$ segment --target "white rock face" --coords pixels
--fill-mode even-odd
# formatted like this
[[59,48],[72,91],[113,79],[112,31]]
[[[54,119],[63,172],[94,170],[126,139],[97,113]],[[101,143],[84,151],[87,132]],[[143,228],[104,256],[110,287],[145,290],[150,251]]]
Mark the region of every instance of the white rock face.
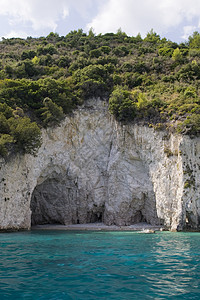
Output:
[[181,230],[185,228],[199,228],[200,218],[200,139],[172,135],[168,136],[165,131],[160,132],[148,127],[134,125],[122,126],[113,119],[108,112],[106,103],[97,99],[86,102],[85,106],[75,111],[73,116],[66,118],[59,127],[43,130],[43,143],[36,157],[29,155],[17,155],[6,162],[3,159],[0,163],[0,229],[4,230],[23,229],[29,229],[34,224],[58,223],[63,224],[80,224],[101,221],[108,225],[129,225],[141,221],[145,221],[153,225],[163,225],[174,230]]

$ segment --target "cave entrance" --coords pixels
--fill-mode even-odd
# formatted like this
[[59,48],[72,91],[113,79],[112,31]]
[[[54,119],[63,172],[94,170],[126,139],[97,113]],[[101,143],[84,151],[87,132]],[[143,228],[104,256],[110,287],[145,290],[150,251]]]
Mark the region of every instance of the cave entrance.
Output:
[[186,211],[185,222],[185,226],[184,226],[185,228],[183,229],[188,230],[197,230],[197,229],[199,226],[198,216],[191,211]]
[[32,212],[31,219],[31,225],[58,224],[68,225],[73,224],[81,224],[90,223],[103,222],[104,214],[104,205],[94,205],[94,198],[91,192],[88,192],[87,189],[79,189],[77,185],[77,179],[61,176],[63,177],[49,178],[44,181],[36,186],[32,194],[30,207]]
[[76,222],[75,213],[73,213],[73,210],[76,205],[76,189],[74,184],[73,186],[73,182],[68,182],[64,181],[60,178],[51,178],[46,180],[42,183],[36,186],[33,192],[31,200],[31,205],[30,207],[32,212],[31,219],[31,225],[46,224],[68,224]]

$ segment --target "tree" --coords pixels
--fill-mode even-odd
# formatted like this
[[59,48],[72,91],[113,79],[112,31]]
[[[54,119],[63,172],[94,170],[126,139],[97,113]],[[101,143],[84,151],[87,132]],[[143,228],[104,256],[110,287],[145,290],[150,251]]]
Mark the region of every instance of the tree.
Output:
[[108,54],[110,53],[111,49],[109,46],[101,46],[100,49],[103,53]]
[[183,58],[183,57],[179,48],[176,48],[173,53],[172,55],[172,59],[176,62],[181,62]]
[[0,134],[3,134],[1,133],[5,134],[9,133],[9,125],[7,120],[3,113],[0,112]]
[[44,125],[49,125],[51,126],[56,125],[64,118],[63,109],[53,102],[50,98],[46,97],[43,102],[44,106],[44,107],[40,110],[43,111],[41,115],[44,123]]
[[117,120],[122,121],[128,121],[133,120],[136,114],[136,107],[134,102],[129,91],[125,89],[120,86],[119,86],[117,87],[116,87],[114,91],[113,91],[109,100],[109,111],[115,116]]
[[94,38],[95,36],[94,29],[92,27],[89,29],[88,36],[90,38]]
[[189,116],[185,120],[178,125],[177,130],[178,133],[186,134],[191,135],[196,135],[196,136],[200,134],[200,115],[198,114],[193,114]]
[[12,117],[13,113],[13,110],[5,103],[0,103],[0,113],[2,112],[4,116],[8,119],[8,118]]
[[195,31],[191,37],[190,35],[188,39],[189,43],[189,47],[192,48],[200,48],[200,33],[196,31]]
[[126,46],[120,46],[116,47],[113,51],[113,52],[116,56],[123,57],[127,55],[128,55],[129,51]]
[[0,156],[4,157],[6,156],[8,152],[7,147],[8,144],[13,143],[13,137],[11,135],[7,134],[0,134]]
[[89,54],[91,58],[97,58],[101,56],[101,54],[102,54],[100,49],[94,49],[90,51]]
[[157,33],[152,30],[154,29],[151,29],[149,33],[148,31],[146,38],[145,36],[144,41],[154,44],[156,44],[160,42],[160,37]]
[[18,147],[26,153],[33,154],[35,154],[40,146],[41,146],[41,132],[38,126],[35,122],[31,122],[31,120],[27,117],[21,118],[23,117],[20,117],[16,119],[11,117],[8,121],[10,126],[10,130],[15,142]]
[[40,60],[37,56],[34,56],[31,61],[33,61],[31,62],[35,65],[39,64]]
[[167,46],[161,48],[160,47],[158,51],[159,55],[164,56],[172,57],[171,56],[173,55],[174,49],[169,47],[165,47]]

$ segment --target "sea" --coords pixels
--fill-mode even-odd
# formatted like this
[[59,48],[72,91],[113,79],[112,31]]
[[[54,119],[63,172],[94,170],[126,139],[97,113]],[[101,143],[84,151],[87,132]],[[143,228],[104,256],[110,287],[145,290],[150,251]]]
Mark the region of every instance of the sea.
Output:
[[157,232],[153,234],[146,234],[142,232],[102,231],[76,231],[54,230],[33,230],[21,232],[5,233],[0,233],[0,299],[30,299],[34,300],[55,299],[93,300],[100,299],[142,299],[200,299],[200,232]]

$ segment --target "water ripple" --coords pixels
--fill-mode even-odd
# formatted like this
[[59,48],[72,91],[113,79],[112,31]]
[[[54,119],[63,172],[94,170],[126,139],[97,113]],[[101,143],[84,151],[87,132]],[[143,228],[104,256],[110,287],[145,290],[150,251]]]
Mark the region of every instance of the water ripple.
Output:
[[0,234],[0,299],[71,299],[76,300],[89,299],[171,299],[200,299],[200,284],[199,280],[200,264],[200,233],[170,233],[164,232],[153,235],[147,235],[135,233],[111,232],[90,232],[35,231],[31,232]]

